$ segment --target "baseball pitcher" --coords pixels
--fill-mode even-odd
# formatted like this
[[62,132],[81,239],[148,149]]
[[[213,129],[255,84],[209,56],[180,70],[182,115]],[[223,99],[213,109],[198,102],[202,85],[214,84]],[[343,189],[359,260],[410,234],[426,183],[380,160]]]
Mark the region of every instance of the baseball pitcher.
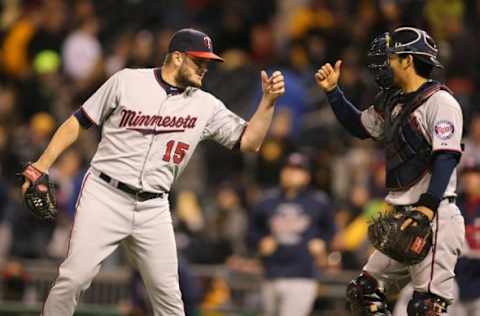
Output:
[[36,162],[29,164],[23,172],[25,179],[22,189],[27,204],[40,217],[51,219],[55,216],[55,200],[46,175],[50,167],[61,153],[77,139],[81,130],[94,126],[101,127],[101,140],[84,179],[76,207],[76,214],[72,230],[67,257],[60,267],[58,277],[47,298],[42,312],[43,316],[69,316],[73,314],[81,293],[86,290],[99,270],[102,263],[121,243],[125,245],[141,274],[149,294],[155,315],[185,315],[178,283],[177,254],[167,196],[173,183],[185,168],[199,142],[210,138],[228,148],[257,152],[261,146],[272,119],[276,99],[285,92],[283,75],[276,70],[270,78],[263,70],[261,76],[263,95],[256,111],[248,123],[227,109],[223,102],[200,88],[209,62],[222,60],[213,50],[211,38],[196,29],[181,29],[172,36],[163,66],[155,69],[125,69],[113,75],[69,118],[58,129],[44,152]]

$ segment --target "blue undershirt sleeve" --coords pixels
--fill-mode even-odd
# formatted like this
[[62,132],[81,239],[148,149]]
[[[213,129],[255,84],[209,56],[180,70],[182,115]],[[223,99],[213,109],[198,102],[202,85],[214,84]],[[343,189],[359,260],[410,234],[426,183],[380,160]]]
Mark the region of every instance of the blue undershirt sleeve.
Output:
[[84,129],[86,129],[90,128],[94,124],[90,118],[88,116],[83,110],[81,107],[80,109],[79,109],[73,113],[73,116],[75,116],[80,124]]
[[453,171],[458,163],[461,154],[449,151],[437,151],[434,155],[432,166],[432,175],[427,192],[432,195],[439,200],[442,199],[451,177]]
[[327,97],[330,104],[338,120],[352,135],[361,139],[365,139],[370,137],[370,135],[364,127],[361,121],[361,113],[345,96],[339,87],[336,87],[335,89],[327,93]]

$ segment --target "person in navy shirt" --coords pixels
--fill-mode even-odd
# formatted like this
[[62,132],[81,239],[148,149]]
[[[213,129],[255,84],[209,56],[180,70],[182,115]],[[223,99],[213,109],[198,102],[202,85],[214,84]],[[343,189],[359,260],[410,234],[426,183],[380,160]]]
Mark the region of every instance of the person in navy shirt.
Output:
[[465,221],[467,247],[464,256],[459,259],[455,269],[456,279],[459,289],[459,297],[458,304],[454,305],[454,310],[452,315],[461,316],[473,316],[480,315],[480,165],[471,165],[466,163],[462,173],[463,192],[458,196],[457,203],[464,217]]
[[292,153],[287,159],[280,173],[280,186],[265,194],[263,198],[253,210],[250,220],[248,235],[248,243],[251,250],[260,256],[264,269],[265,281],[262,287],[262,296],[264,307],[264,315],[295,316],[304,316],[310,313],[317,293],[316,266],[325,264],[327,256],[327,246],[334,233],[334,217],[330,201],[326,194],[309,188],[311,177],[308,158],[304,155],[299,153]]

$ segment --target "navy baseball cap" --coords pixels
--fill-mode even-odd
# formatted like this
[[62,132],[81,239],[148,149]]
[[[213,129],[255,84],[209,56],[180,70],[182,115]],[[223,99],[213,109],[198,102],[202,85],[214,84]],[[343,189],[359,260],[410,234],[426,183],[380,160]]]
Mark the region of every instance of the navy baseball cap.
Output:
[[168,49],[169,53],[176,51],[185,53],[191,56],[199,58],[208,59],[220,62],[224,62],[222,58],[213,52],[213,46],[211,38],[203,32],[190,28],[186,28],[178,31],[173,35],[170,41]]
[[290,154],[287,158],[285,162],[285,167],[295,167],[300,168],[305,170],[309,170],[310,169],[310,165],[309,158],[305,155],[301,153],[297,152]]

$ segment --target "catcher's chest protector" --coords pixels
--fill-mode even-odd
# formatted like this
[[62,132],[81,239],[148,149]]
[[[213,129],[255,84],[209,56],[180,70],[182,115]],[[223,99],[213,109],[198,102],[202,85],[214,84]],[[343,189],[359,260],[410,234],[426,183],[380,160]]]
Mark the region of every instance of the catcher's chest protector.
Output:
[[386,177],[386,186],[389,191],[402,191],[408,189],[419,181],[423,177],[429,166],[432,154],[431,146],[424,136],[418,125],[417,120],[413,117],[413,112],[424,103],[436,92],[440,90],[444,90],[449,91],[447,87],[435,81],[429,81],[422,86],[418,92],[404,100],[400,97],[391,97],[385,107],[385,133]]

